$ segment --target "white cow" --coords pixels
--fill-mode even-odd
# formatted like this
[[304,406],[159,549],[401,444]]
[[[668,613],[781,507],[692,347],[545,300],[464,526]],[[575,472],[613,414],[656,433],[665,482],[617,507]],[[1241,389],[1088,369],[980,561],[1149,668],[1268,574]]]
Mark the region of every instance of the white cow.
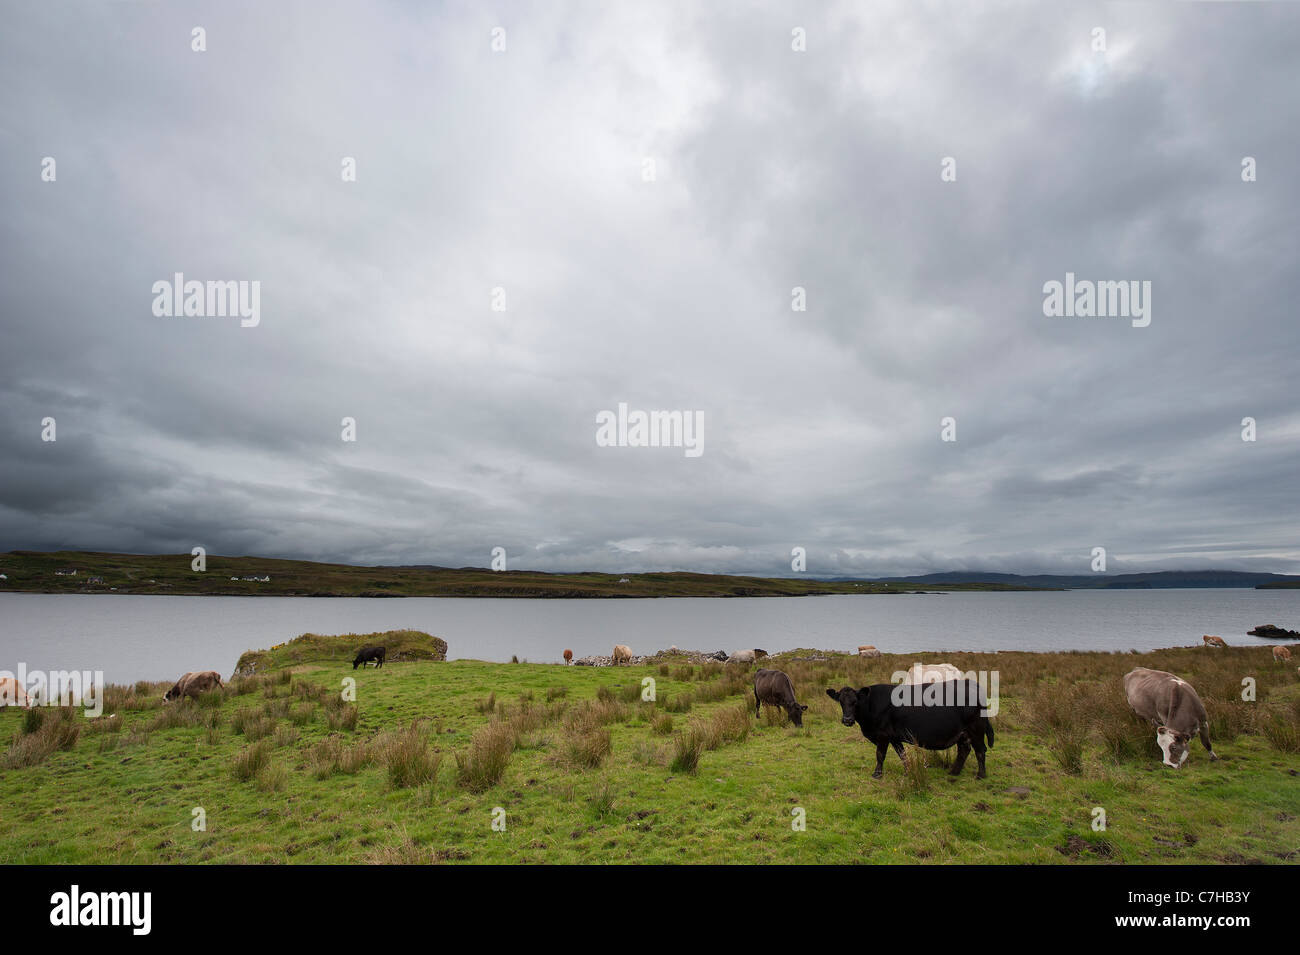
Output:
[[928,664],[917,662],[908,669],[903,680],[903,684],[919,684],[933,682],[944,682],[963,679],[966,675],[957,667],[948,663]]

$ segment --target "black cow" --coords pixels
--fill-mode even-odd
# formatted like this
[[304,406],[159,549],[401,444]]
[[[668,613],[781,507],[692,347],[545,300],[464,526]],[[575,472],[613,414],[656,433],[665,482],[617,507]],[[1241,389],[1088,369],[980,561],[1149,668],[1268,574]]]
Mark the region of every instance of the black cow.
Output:
[[904,742],[932,750],[943,750],[957,744],[958,754],[950,774],[959,775],[971,750],[975,751],[978,763],[977,778],[985,778],[985,738],[989,747],[993,747],[994,733],[991,721],[980,713],[985,699],[974,681],[952,681],[926,685],[879,684],[855,690],[847,686],[838,691],[827,689],[827,695],[841,704],[843,725],[850,726],[857,722],[864,736],[877,747],[877,760],[873,778],[881,778],[885,756],[891,744],[902,760]]
[[780,670],[760,669],[755,673],[754,690],[756,705],[755,719],[761,715],[761,704],[766,704],[784,709],[792,723],[797,727],[802,727],[802,714],[808,709],[807,705],[797,703],[792,682],[787,674]]
[[382,646],[362,647],[358,652],[353,662],[354,671],[359,666],[371,661],[375,662],[377,668],[382,666],[385,659],[386,649]]

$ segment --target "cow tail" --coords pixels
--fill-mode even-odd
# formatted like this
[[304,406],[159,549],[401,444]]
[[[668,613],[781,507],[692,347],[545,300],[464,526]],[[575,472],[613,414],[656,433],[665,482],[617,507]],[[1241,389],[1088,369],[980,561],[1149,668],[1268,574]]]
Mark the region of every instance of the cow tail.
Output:
[[991,719],[986,717],[985,720],[985,732],[988,748],[993,748],[994,744],[994,731]]

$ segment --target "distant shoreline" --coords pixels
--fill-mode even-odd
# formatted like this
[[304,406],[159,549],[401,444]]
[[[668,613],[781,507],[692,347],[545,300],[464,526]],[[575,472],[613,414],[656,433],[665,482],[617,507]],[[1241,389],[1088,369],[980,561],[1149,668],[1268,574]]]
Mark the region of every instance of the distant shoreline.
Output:
[[321,597],[386,598],[403,597],[557,599],[632,599],[689,597],[727,598],[850,595],[938,595],[963,592],[1060,592],[1072,590],[1195,589],[1291,589],[1300,587],[1300,576],[1229,571],[1165,571],[1146,574],[1096,575],[1026,575],[950,572],[907,578],[823,578],[808,576],[776,577],[678,572],[630,573],[573,573],[424,566],[360,566],[269,558],[210,555],[138,555],[76,551],[47,552],[13,551],[0,555],[0,593]]

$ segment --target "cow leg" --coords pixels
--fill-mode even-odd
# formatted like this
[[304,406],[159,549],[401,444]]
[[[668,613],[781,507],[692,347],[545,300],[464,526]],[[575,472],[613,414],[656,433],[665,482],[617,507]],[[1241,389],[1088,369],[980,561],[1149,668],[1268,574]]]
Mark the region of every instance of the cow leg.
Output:
[[957,756],[955,761],[950,771],[950,775],[957,776],[961,774],[971,749],[971,744],[964,736],[958,741]]
[[985,762],[986,746],[984,737],[982,731],[975,734],[973,741],[973,746],[976,756],[978,764],[977,779],[981,779],[986,777],[986,769]]
[[1211,760],[1216,761],[1220,758],[1213,752],[1208,731],[1208,726],[1202,725],[1199,730],[1199,737],[1205,748],[1209,754]]
[[883,763],[888,751],[888,742],[882,742],[877,745],[876,760],[876,766],[872,776],[877,779],[882,778],[883,774]]
[[759,719],[761,715],[761,702],[756,689],[755,691],[755,720]]

